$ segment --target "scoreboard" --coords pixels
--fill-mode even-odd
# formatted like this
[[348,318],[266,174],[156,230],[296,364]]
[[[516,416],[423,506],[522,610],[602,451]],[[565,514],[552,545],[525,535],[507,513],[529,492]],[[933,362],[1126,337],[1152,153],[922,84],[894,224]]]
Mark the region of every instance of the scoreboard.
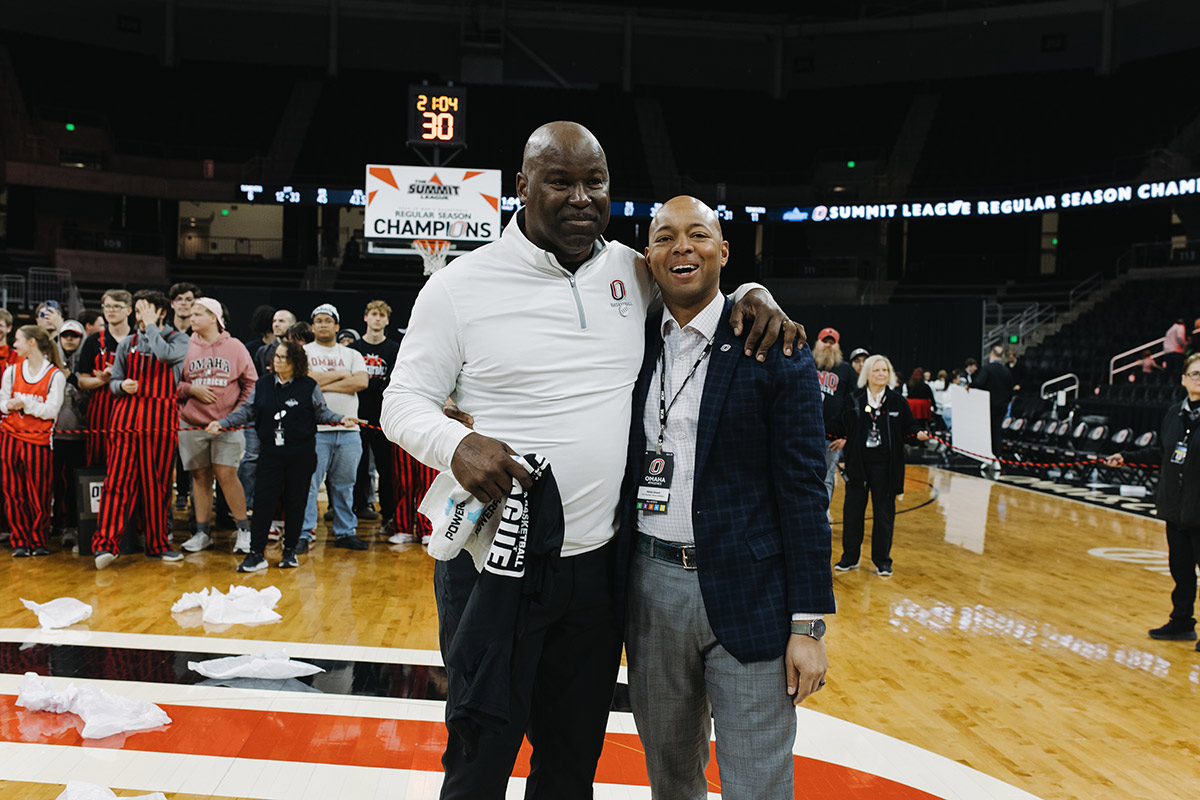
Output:
[[409,122],[408,145],[449,146],[466,146],[466,89],[462,87],[414,86],[409,88]]

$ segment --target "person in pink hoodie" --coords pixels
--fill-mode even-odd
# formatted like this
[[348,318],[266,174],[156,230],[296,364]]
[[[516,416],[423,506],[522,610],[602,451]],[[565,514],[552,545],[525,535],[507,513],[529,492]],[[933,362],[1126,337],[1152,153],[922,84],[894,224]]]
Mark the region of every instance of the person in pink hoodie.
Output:
[[192,474],[196,532],[182,547],[187,552],[199,552],[212,546],[211,523],[214,477],[221,487],[237,527],[234,553],[249,552],[250,534],[244,493],[236,472],[245,448],[244,434],[238,429],[211,434],[202,429],[209,423],[227,416],[246,401],[255,386],[257,373],[246,347],[226,331],[222,305],[212,298],[200,298],[195,301],[191,323],[192,335],[177,393],[180,404],[179,453],[185,469]]

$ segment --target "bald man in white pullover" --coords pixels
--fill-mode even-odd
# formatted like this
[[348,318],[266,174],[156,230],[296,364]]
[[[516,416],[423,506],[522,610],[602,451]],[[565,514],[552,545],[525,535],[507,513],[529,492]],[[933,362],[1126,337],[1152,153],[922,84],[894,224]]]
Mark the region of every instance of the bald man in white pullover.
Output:
[[[381,423],[387,436],[421,461],[440,470],[451,469],[460,484],[485,503],[505,496],[515,478],[528,488],[530,477],[509,455],[537,452],[550,462],[562,497],[565,528],[561,565],[549,603],[539,611],[522,640],[524,669],[514,671],[510,697],[511,718],[502,731],[484,731],[469,762],[453,731],[444,756],[443,798],[503,798],[522,736],[528,735],[534,751],[526,798],[589,798],[619,663],[621,632],[614,605],[612,539],[625,464],[634,385],[643,356],[646,313],[659,297],[652,279],[636,251],[601,237],[609,218],[609,178],[605,154],[593,134],[575,123],[557,122],[541,127],[529,138],[515,188],[523,205],[496,242],[463,256],[433,275],[417,299],[383,405]],[[468,555],[454,562],[439,562],[434,570],[442,653],[446,653],[476,576]],[[743,314],[756,322],[747,339],[765,353],[782,330],[786,354],[802,329],[787,320],[766,292],[742,289],[730,323],[740,332]],[[441,414],[447,396],[474,419],[474,431]],[[448,709],[461,686],[451,670]]]

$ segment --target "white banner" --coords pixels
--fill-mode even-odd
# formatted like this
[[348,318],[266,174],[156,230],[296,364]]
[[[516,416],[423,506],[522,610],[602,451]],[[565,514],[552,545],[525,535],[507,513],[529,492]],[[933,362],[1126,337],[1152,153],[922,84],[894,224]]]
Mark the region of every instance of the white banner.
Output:
[[367,201],[364,224],[364,236],[368,239],[436,239],[470,242],[494,241],[500,234],[500,200],[501,170],[476,170],[459,168],[368,165],[366,176]]
[[953,443],[955,447],[980,455],[971,457],[982,462],[990,462],[993,451],[991,439],[990,393],[985,390],[975,389],[968,392],[963,386],[951,385],[948,390],[950,394],[953,425]]

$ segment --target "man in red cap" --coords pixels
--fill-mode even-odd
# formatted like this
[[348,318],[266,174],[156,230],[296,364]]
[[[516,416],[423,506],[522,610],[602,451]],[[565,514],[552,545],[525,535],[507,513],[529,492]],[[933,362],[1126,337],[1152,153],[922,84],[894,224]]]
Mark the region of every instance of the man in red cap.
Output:
[[[827,435],[842,409],[843,403],[855,388],[857,376],[853,367],[843,360],[839,332],[830,326],[820,331],[812,349],[824,401],[823,409]],[[826,467],[825,484],[831,501],[833,494],[840,451],[846,442],[843,438],[829,441],[825,455]]]

